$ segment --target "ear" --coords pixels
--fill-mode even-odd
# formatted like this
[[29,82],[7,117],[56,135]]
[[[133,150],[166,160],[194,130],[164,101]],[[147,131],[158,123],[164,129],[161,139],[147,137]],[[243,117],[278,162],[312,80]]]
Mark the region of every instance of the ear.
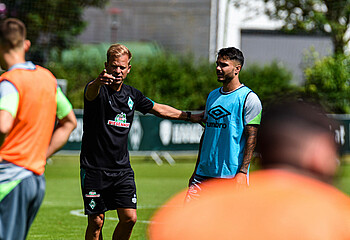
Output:
[[237,65],[236,68],[236,69],[239,73],[242,67],[241,65]]
[[25,40],[24,43],[24,48],[25,52],[28,52],[30,47],[31,47],[31,44],[30,40]]
[[237,65],[234,70],[235,75],[238,75],[240,71],[242,66],[241,65]]
[[131,65],[129,65],[127,73],[129,73],[131,69]]
[[317,173],[321,176],[332,176],[335,174],[337,167],[337,154],[336,149],[332,142],[332,141],[328,135],[322,136],[324,135],[320,135],[313,138],[307,143],[307,147],[305,149],[304,160],[305,158],[304,164],[308,170],[310,170],[315,173]]

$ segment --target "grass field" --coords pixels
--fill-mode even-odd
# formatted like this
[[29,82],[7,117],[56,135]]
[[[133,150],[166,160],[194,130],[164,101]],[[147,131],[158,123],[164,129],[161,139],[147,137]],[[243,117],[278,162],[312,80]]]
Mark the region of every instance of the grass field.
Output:
[[[40,210],[32,226],[27,239],[32,240],[48,240],[52,239],[57,240],[73,240],[84,239],[84,234],[87,222],[86,216],[83,215],[83,205],[80,188],[79,171],[79,156],[53,156],[52,163],[47,165],[46,172],[47,189],[45,198]],[[177,163],[173,166],[166,164],[159,166],[149,159],[135,158],[132,159],[132,165],[135,173],[138,195],[138,221],[135,226],[131,239],[141,240],[146,239],[146,234],[147,224],[154,211],[172,195],[182,189],[186,188],[189,176],[193,172],[195,157],[184,158],[176,159]],[[350,166],[349,164],[341,168],[340,175],[335,185],[348,194],[350,194]],[[115,210],[106,214],[107,219],[104,226],[103,231],[104,239],[111,239],[112,234],[117,221]]]

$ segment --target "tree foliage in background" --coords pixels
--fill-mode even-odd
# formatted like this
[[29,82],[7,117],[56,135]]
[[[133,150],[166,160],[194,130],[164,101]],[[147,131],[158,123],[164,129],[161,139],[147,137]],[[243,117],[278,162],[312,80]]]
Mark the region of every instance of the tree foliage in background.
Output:
[[[98,44],[88,44],[76,46],[65,50],[60,53],[56,50],[51,50],[50,60],[45,66],[59,79],[65,79],[68,81],[67,94],[75,109],[76,108],[83,108],[83,91],[86,84],[97,77],[104,68],[104,63],[106,60],[106,53],[110,45],[109,43],[102,43]],[[160,51],[159,46],[154,43],[150,43],[144,42],[140,43],[136,42],[127,42],[129,43],[124,43],[131,51],[133,55],[132,68],[132,73],[134,70],[134,60],[141,62],[147,61],[147,56],[159,53]]]
[[308,56],[307,61],[309,62],[308,66],[305,70],[305,75],[306,79],[305,86],[305,90],[306,94],[323,105],[327,110],[328,112],[340,114],[345,113],[350,113],[350,57],[342,55],[330,56],[319,59],[315,53],[313,53]]
[[[129,47],[133,54],[131,71],[124,83],[135,87],[142,91],[144,95],[159,103],[164,103],[182,109],[204,109],[207,94],[213,89],[219,86],[216,80],[215,65],[207,63],[209,61],[198,63],[190,56],[176,56],[172,54],[161,52],[140,54],[139,52],[135,52]],[[53,53],[51,60],[47,66],[57,78],[68,79],[68,90],[67,95],[72,103],[74,108],[83,108],[83,91],[86,84],[97,77],[104,67],[108,45],[104,44],[86,45],[63,51],[61,55]]]
[[[214,89],[222,86],[217,80],[216,71],[216,67],[214,63],[210,63],[206,60],[196,60],[191,56],[180,56],[160,51],[155,52],[151,50],[140,55],[140,51],[144,51],[146,46],[136,48],[130,44],[126,44],[131,50],[133,54],[132,65],[131,71],[124,83],[133,86],[140,90],[147,96],[156,102],[170,105],[179,109],[196,110],[204,110],[207,96]],[[68,97],[75,108],[83,108],[83,96],[84,86],[90,81],[96,78],[103,68],[106,60],[106,50],[110,44],[99,44],[97,45],[85,45],[68,50],[63,51],[61,55],[53,53],[50,63],[47,66],[55,75],[58,78],[68,79]],[[240,75],[240,80],[258,94],[265,107],[271,103],[278,101],[280,97],[293,96],[297,96],[301,90],[291,84],[292,74],[283,67],[275,63],[264,66],[253,65],[247,68],[244,67]]]
[[292,99],[296,99],[303,96],[303,89],[294,85],[291,83],[293,76],[291,72],[287,70],[284,66],[275,62],[262,66],[257,64],[251,65],[247,68],[243,68],[240,74],[240,81],[253,90],[259,97],[262,102],[264,108],[268,107],[269,105],[277,103],[281,100]]
[[[284,22],[283,30],[293,32],[325,33],[331,36],[334,48],[334,53],[344,53],[345,47],[349,42],[350,37],[345,35],[350,26],[350,0],[259,0],[251,1],[237,0],[234,2],[237,7],[244,5],[250,8],[254,8],[254,3],[263,1],[265,4],[265,8],[260,10],[272,19],[281,20]],[[255,11],[259,11],[259,9],[255,9]]]
[[6,5],[6,9],[2,13],[2,17],[13,17],[21,19],[27,25],[28,38],[33,44],[31,55],[34,61],[41,63],[45,62],[47,60],[50,48],[56,48],[59,50],[65,49],[71,46],[75,41],[75,37],[83,31],[86,25],[82,17],[84,7],[92,6],[99,7],[103,7],[109,0],[77,0],[75,1],[67,0],[3,0],[1,2]]
[[156,102],[167,104],[179,109],[196,110],[203,110],[205,107],[206,98],[211,91],[221,85],[216,80],[216,75],[215,64],[210,63],[206,60],[200,61],[195,61],[191,55],[179,56],[168,53],[160,53],[160,54],[147,57],[147,61],[139,62],[135,59],[127,84],[129,84],[139,89],[147,96]]
[[106,51],[107,47],[103,44],[99,44],[97,45],[83,45],[62,51],[60,54],[56,50],[51,51],[50,61],[47,63],[46,67],[59,79],[66,79],[68,83],[67,90],[67,96],[72,103],[74,108],[83,108],[83,96],[84,86],[90,81],[96,78],[104,68],[104,63],[106,60]]

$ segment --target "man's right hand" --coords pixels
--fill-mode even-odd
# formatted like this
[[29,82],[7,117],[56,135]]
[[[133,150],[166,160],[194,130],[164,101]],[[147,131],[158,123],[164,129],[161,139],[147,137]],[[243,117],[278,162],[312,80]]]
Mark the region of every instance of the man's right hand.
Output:
[[202,125],[204,128],[206,121],[206,119],[204,119],[204,112],[197,114],[192,114],[191,117],[190,121],[193,123],[198,123]]
[[98,95],[100,90],[100,86],[103,85],[112,85],[115,78],[113,75],[107,73],[106,69],[104,69],[95,80],[90,82],[86,88],[85,97],[88,101],[93,101]]
[[107,73],[107,72],[105,68],[93,82],[95,82],[95,84],[100,85],[111,85],[115,79],[116,78],[112,75]]

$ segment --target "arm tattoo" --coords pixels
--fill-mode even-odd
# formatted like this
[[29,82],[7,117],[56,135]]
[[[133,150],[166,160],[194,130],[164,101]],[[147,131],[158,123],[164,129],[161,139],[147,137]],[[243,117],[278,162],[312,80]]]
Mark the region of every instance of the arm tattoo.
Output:
[[247,125],[245,128],[245,133],[247,137],[244,153],[242,165],[240,170],[244,172],[247,172],[249,167],[250,162],[253,156],[254,151],[256,144],[257,135],[258,127],[257,125]]

